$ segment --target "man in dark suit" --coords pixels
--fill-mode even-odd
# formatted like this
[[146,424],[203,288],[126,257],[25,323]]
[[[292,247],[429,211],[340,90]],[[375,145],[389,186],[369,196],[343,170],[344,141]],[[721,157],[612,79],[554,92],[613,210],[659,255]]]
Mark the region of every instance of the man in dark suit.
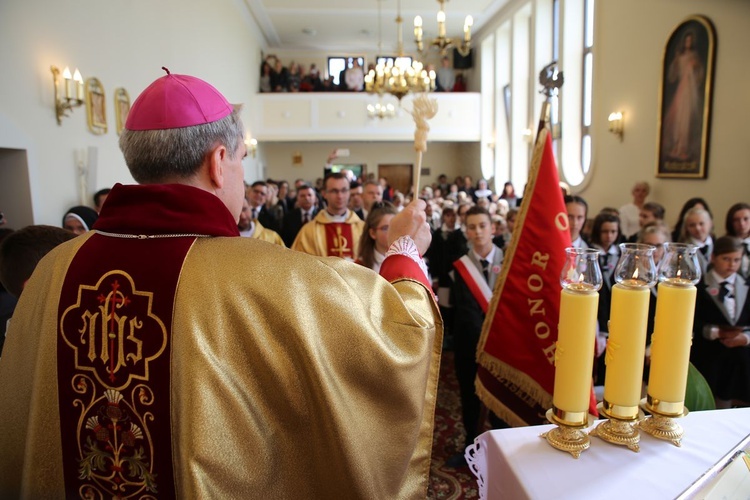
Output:
[[363,187],[358,181],[354,181],[350,183],[350,192],[349,209],[356,213],[359,218],[364,221],[367,218],[363,210]]
[[268,186],[266,182],[262,181],[255,181],[246,191],[246,196],[251,207],[253,220],[257,220],[266,228],[278,232],[280,231],[281,221],[277,220],[276,217],[269,212],[265,205],[268,197]]
[[284,217],[281,235],[287,247],[291,247],[298,233],[304,224],[313,219],[320,209],[316,205],[317,200],[316,193],[313,187],[308,184],[301,184],[297,189],[296,208],[288,211]]

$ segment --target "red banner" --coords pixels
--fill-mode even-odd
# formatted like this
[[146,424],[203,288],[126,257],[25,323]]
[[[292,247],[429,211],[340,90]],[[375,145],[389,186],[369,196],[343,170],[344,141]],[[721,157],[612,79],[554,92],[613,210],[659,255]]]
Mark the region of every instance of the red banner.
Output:
[[[475,383],[478,395],[487,407],[511,426],[522,426],[546,423],[546,411],[551,408],[554,383],[554,358],[558,324],[561,286],[559,280],[565,257],[565,248],[571,246],[567,214],[548,131],[542,130],[536,144],[525,192],[510,246],[504,258],[503,269],[496,286],[484,324],[477,352],[479,367]],[[596,416],[596,403],[592,392],[591,412]]]

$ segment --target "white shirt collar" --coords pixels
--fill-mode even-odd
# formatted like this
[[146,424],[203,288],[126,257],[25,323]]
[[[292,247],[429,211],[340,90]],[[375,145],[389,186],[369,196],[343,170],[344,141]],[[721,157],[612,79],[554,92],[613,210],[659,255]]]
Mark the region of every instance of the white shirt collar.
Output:
[[240,232],[240,236],[243,237],[252,237],[256,226],[254,222],[252,221],[251,220],[249,228],[246,230],[241,230]]
[[347,219],[349,214],[349,210],[347,209],[345,213],[342,215],[334,215],[330,214],[327,210],[323,210],[323,212],[325,216],[329,221],[334,222],[346,222]]
[[730,286],[734,287],[736,279],[737,273],[733,273],[733,274],[725,278],[720,277],[714,270],[711,271],[712,276],[716,283],[720,285],[722,282],[726,281]]
[[494,261],[494,257],[496,250],[496,246],[493,244],[489,253],[486,257],[483,257],[478,254],[472,249],[471,251],[476,259],[478,260],[476,261],[487,260],[491,265]]
[[704,242],[702,242],[691,237],[691,239],[692,243],[699,247],[707,246],[711,247],[713,242],[712,243],[712,238],[709,234]]

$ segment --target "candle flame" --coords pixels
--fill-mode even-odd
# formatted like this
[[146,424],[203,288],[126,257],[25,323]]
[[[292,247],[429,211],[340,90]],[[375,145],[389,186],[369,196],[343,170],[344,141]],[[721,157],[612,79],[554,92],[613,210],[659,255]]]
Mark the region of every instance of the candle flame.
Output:
[[579,274],[578,282],[579,284],[583,283],[584,279],[584,275],[583,274]]
[[635,281],[638,278],[639,272],[638,268],[636,268],[634,273],[632,277]]
[[677,278],[680,278],[681,276],[681,269],[678,269],[676,275]]

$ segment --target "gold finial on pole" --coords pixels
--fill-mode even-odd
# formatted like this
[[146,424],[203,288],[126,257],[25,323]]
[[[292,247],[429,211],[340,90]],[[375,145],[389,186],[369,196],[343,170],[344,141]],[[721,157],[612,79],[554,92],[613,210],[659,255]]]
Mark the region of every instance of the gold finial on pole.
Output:
[[427,120],[432,119],[436,114],[438,110],[437,100],[428,98],[426,94],[422,93],[414,98],[413,103],[413,108],[411,113],[416,125],[415,136],[415,149],[417,152],[417,158],[414,191],[414,197],[419,197],[419,191],[422,157],[427,148],[427,137],[430,129]]

